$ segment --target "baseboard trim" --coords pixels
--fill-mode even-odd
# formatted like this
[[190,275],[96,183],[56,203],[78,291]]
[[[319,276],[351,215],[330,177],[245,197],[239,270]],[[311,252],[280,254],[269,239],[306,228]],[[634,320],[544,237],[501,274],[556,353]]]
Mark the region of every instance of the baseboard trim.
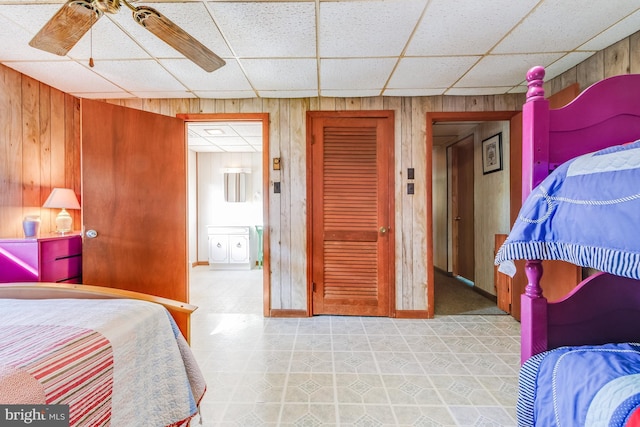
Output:
[[279,309],[270,309],[270,317],[289,318],[309,317],[306,311],[304,310]]
[[191,268],[198,266],[206,266],[210,264],[206,261],[196,261],[198,262],[193,262],[191,266],[193,267]]
[[430,319],[428,310],[396,310],[395,317],[402,319]]

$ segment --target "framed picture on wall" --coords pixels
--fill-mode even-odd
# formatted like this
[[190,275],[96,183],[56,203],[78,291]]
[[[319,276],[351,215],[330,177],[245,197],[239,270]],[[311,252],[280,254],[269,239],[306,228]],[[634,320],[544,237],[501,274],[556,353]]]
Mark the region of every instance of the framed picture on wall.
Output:
[[483,174],[486,174],[502,170],[502,144],[501,137],[502,133],[498,133],[482,141],[482,158]]

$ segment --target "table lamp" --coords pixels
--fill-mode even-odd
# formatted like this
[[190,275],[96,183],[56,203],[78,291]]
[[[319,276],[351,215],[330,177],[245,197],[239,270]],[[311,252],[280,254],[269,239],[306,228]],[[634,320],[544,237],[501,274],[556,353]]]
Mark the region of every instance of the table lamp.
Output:
[[51,193],[43,205],[44,208],[58,208],[62,209],[56,218],[56,232],[60,233],[64,233],[72,231],[72,218],[66,209],[80,209],[80,205],[74,192],[72,189],[64,188],[53,188]]

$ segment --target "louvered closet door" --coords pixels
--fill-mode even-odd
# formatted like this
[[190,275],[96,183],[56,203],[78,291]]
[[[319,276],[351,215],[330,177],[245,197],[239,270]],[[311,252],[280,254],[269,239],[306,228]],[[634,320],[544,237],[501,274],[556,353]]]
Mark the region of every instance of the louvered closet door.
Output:
[[393,242],[390,226],[393,217],[391,170],[393,147],[393,119],[388,111],[382,118],[313,117],[311,189],[312,197],[312,263],[313,314],[370,315],[387,317],[390,313],[390,293],[394,268],[391,253]]

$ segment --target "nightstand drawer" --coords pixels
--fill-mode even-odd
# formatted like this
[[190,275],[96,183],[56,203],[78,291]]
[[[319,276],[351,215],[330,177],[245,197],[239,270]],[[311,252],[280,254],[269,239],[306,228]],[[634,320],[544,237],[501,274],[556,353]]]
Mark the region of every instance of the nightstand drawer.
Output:
[[50,261],[46,261],[41,264],[41,276],[40,280],[44,282],[63,282],[80,283],[82,267],[82,257],[78,255],[71,257],[63,258],[58,260]]
[[41,262],[44,263],[72,256],[79,256],[82,252],[82,241],[80,236],[72,236],[66,239],[61,239],[43,240],[40,244],[40,250]]

